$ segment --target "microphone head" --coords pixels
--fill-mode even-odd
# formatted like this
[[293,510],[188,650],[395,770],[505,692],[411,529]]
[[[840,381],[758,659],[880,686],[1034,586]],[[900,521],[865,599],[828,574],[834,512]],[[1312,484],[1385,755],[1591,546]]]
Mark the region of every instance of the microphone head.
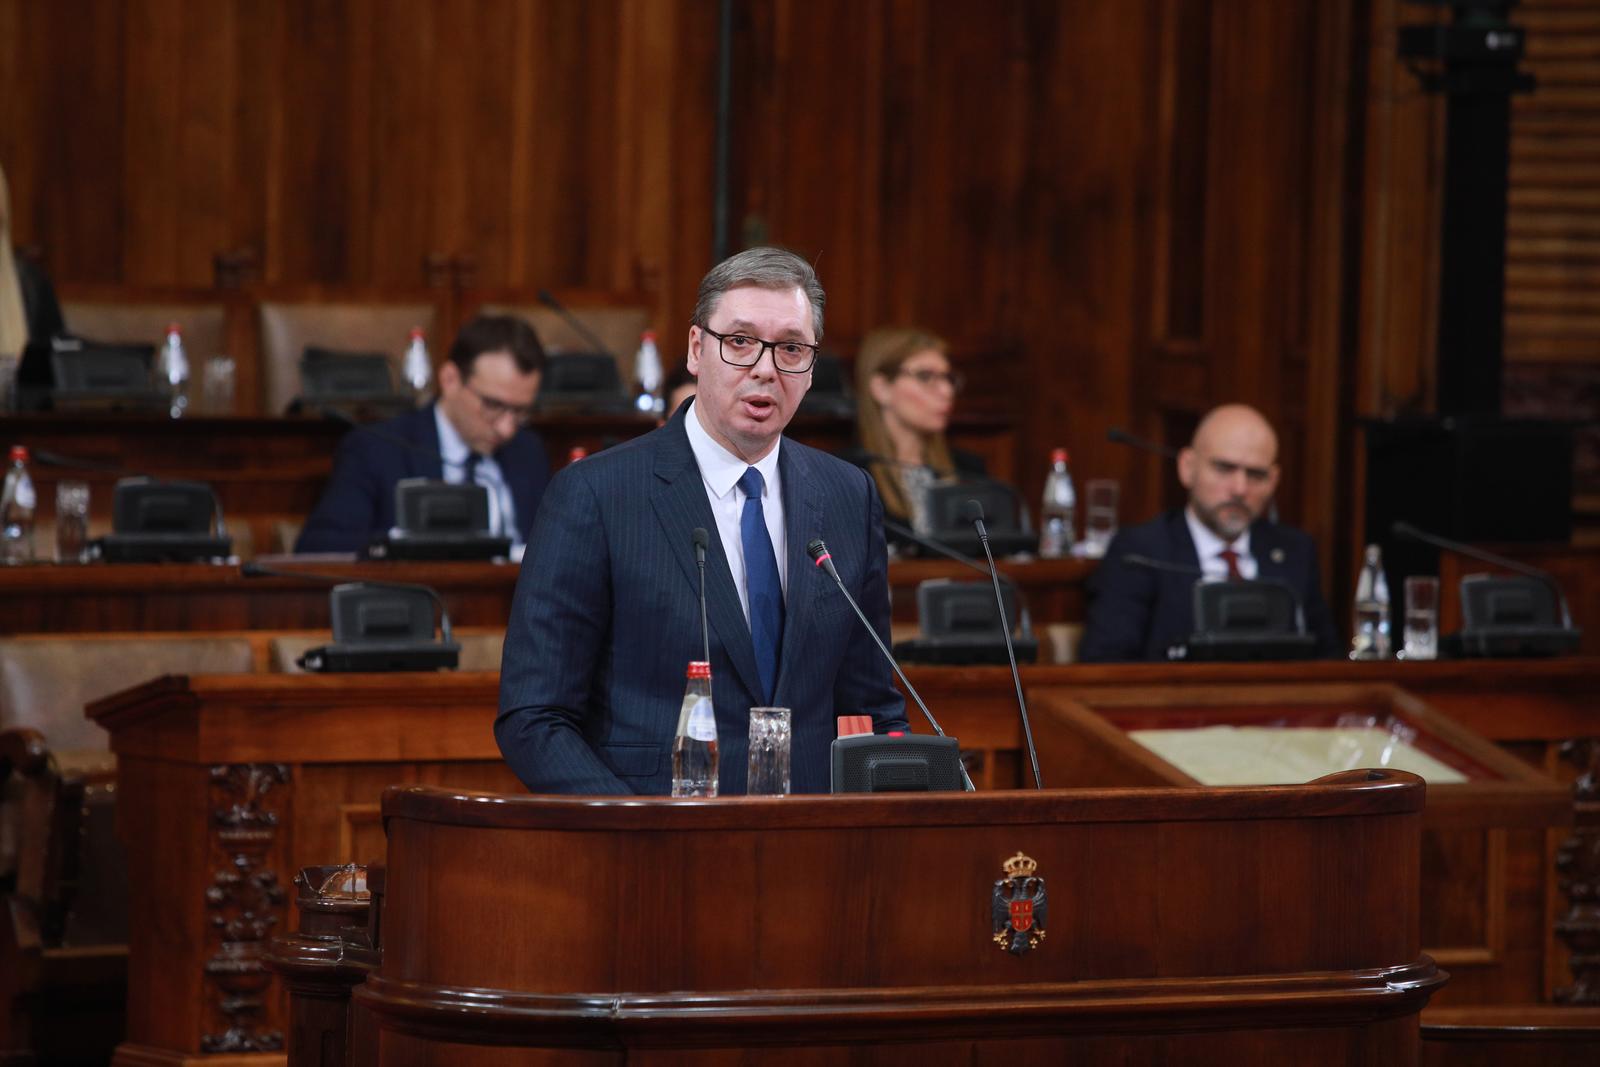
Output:
[[962,517],[969,523],[975,524],[984,521],[984,511],[980,501],[970,498],[962,505]]
[[540,288],[537,292],[537,296],[540,301],[550,306],[554,306],[558,303],[552,293],[546,288]]
[[240,572],[243,577],[257,577],[270,576],[270,572],[260,564],[254,561],[248,561],[240,564]]
[[1107,439],[1116,443],[1126,443],[1128,438],[1126,431],[1119,427],[1112,427],[1107,430]]
[[1419,531],[1415,526],[1402,520],[1396,520],[1391,524],[1390,531],[1393,536],[1406,540],[1419,540]]
[[696,527],[692,532],[693,543],[695,547],[703,551],[707,549],[709,542],[708,531],[702,527]]
[[816,564],[821,565],[824,559],[830,558],[830,554],[822,538],[813,538],[807,544],[807,552]]

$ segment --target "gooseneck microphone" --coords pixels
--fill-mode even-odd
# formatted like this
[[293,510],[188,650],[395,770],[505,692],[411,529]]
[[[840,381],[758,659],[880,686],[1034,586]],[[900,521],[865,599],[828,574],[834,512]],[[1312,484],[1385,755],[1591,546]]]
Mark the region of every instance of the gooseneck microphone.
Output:
[[355,431],[365,433],[423,456],[440,462],[442,467],[465,468],[465,461],[451,461],[439,451],[413,441],[375,425],[361,422],[335,407],[323,406],[316,406],[313,410],[323,418],[340,423]]
[[1129,446],[1164,458],[1173,459],[1177,458],[1179,450],[1152,442],[1140,437],[1131,434],[1118,427],[1113,427],[1107,430],[1107,439],[1112,442]]
[[[874,642],[916,704],[935,734],[942,738],[947,736],[876,631],[842,581],[822,538],[812,538],[807,545],[807,550],[816,565],[824,570],[834,581]],[[963,764],[960,768],[965,791],[975,791],[975,787]]]
[[387,589],[410,592],[420,592],[428,596],[438,608],[441,641],[447,645],[453,641],[452,627],[444,601],[437,591],[427,585],[325,575],[311,572],[282,569],[251,561],[240,565],[240,574],[246,578],[273,577],[305,580],[330,585],[354,584],[379,589]]
[[596,335],[569,309],[548,290],[541,288],[537,294],[538,298],[555,312],[597,352],[616,358],[607,345]]
[[969,499],[963,507],[964,516],[973,526],[983,547],[993,585],[1001,629],[1004,640],[1013,677],[1019,710],[1037,789],[1044,789],[1036,750],[1014,650],[1009,621],[1005,610],[997,572],[990,547],[989,538],[984,522],[982,505],[979,501]]
[[1135,553],[1127,553],[1120,557],[1121,562],[1132,566],[1194,578],[1204,578],[1204,572],[1201,568],[1187,564],[1170,562]]
[[1546,584],[1556,596],[1562,615],[1562,625],[1569,630],[1572,626],[1568,604],[1563,591],[1553,575],[1541,569],[1493,552],[1423,530],[1405,521],[1395,521],[1391,526],[1391,534],[1400,539],[1420,542],[1445,551],[1465,556],[1494,566],[1498,566]]
[[692,533],[696,561],[699,573],[699,604],[701,616],[704,653],[704,661],[709,664],[710,660],[706,594],[705,589],[705,576],[707,552],[709,538],[706,528],[696,527]]

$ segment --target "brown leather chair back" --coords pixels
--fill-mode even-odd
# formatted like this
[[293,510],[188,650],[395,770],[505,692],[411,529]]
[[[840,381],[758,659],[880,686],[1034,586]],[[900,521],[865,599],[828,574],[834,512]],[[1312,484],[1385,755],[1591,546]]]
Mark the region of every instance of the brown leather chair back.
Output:
[[55,753],[107,750],[107,733],[83,714],[85,704],[137,684],[167,674],[249,673],[252,669],[251,647],[247,638],[184,635],[168,637],[80,635],[42,637],[0,638],[0,728],[29,727],[39,731]]
[[385,353],[390,359],[398,382],[411,328],[423,328],[435,365],[442,360],[448,340],[440,336],[441,323],[437,305],[425,302],[388,303],[366,302],[263,302],[259,308],[261,370],[265,414],[281,414],[301,391],[299,364],[307,345],[345,351]]
[[[620,380],[626,385],[634,380],[634,363],[642,332],[650,328],[650,310],[643,306],[578,306],[570,310],[604,344],[617,360]],[[564,351],[593,351],[595,346],[550,308],[540,305],[486,304],[478,310],[480,314],[511,315],[523,318],[533,326],[547,352],[559,354]]]
[[61,302],[66,329],[76,336],[102,343],[121,342],[162,345],[169,324],[175,322],[181,326],[185,350],[191,364],[191,374],[197,396],[204,361],[227,351],[226,314],[222,303],[156,302],[71,299]]

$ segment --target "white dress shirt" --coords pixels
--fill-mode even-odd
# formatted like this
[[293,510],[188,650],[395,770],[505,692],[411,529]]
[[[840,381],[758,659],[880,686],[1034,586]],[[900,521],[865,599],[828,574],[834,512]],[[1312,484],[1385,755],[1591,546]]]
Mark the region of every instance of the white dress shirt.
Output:
[[684,420],[689,443],[699,468],[720,538],[748,626],[749,607],[741,528],[745,497],[737,483],[749,466],[755,466],[764,480],[763,513],[778,565],[781,586],[786,597],[787,583],[787,561],[782,489],[778,461],[782,438],[763,459],[754,464],[748,464],[713,439],[700,421],[696,404],[691,406]]
[[1248,527],[1232,544],[1225,542],[1199,520],[1191,508],[1185,508],[1185,517],[1205,579],[1209,581],[1228,579],[1227,562],[1218,554],[1231,546],[1238,555],[1237,564],[1242,579],[1253,580],[1258,576],[1259,569],[1257,561],[1250,551],[1250,532]]
[[[474,482],[485,487],[488,492],[490,512],[490,533],[511,537],[514,549],[523,543],[516,517],[514,501],[501,469],[492,456],[486,455],[480,458],[474,470]],[[435,404],[434,411],[443,462],[444,481],[453,484],[462,484],[466,481],[465,468],[472,451],[441,409]]]

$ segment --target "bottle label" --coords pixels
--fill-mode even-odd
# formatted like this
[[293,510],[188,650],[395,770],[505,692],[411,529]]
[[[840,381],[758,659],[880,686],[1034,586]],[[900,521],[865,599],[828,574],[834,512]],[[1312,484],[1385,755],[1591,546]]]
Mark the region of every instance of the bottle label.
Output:
[[19,508],[30,511],[34,510],[36,503],[36,497],[35,490],[30,478],[26,476],[16,477],[11,499],[13,503]]
[[700,697],[692,707],[688,718],[687,733],[692,740],[707,742],[716,741],[716,726],[713,702],[705,697]]

